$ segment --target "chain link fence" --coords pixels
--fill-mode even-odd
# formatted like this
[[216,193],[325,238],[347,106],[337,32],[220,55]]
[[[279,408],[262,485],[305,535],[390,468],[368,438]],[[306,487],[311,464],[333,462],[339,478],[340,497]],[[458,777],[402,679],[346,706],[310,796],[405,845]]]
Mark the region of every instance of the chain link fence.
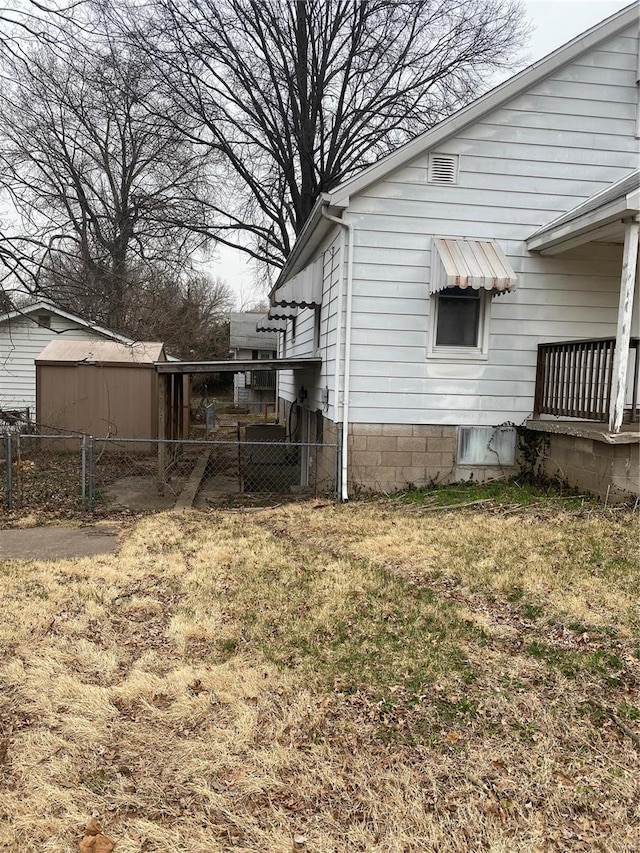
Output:
[[85,435],[5,434],[0,437],[0,503],[8,509],[25,510],[75,511],[109,513],[123,510],[142,511],[169,509],[175,506],[205,507],[230,501],[254,503],[274,495],[302,496],[335,495],[339,465],[339,447],[330,444],[287,441],[283,428],[262,423],[249,426],[238,425],[218,440],[165,441],[111,437],[99,438]]

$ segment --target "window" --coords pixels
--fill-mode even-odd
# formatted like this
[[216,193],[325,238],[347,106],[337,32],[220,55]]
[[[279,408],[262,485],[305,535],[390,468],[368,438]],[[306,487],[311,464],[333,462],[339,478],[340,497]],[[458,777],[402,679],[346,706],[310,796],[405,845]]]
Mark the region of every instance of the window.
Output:
[[473,347],[478,347],[479,324],[481,309],[481,296],[479,291],[467,288],[452,287],[440,292],[437,297],[437,307],[436,346]]
[[433,317],[430,340],[429,356],[443,355],[464,358],[485,356],[488,348],[488,326],[486,319],[487,306],[489,299],[485,291],[471,288],[448,287],[434,295]]
[[515,461],[516,433],[514,427],[494,427],[475,426],[471,427],[459,427],[458,434],[458,442],[457,461],[458,465],[479,466],[513,466]]

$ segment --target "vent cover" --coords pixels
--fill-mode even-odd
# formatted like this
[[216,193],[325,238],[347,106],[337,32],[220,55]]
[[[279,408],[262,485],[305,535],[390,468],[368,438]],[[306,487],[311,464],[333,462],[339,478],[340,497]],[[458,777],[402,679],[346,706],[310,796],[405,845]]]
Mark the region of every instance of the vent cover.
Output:
[[429,154],[428,175],[428,182],[435,184],[456,184],[458,180],[458,155],[435,153]]

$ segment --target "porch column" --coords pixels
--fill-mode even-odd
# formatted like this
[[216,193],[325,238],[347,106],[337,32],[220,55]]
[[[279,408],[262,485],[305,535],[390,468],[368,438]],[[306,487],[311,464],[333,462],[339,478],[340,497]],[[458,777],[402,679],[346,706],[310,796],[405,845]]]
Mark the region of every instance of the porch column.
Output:
[[625,233],[617,328],[612,374],[612,385],[609,415],[609,430],[613,433],[619,433],[622,425],[626,390],[634,290],[637,271],[638,248],[640,224],[636,219],[625,223]]

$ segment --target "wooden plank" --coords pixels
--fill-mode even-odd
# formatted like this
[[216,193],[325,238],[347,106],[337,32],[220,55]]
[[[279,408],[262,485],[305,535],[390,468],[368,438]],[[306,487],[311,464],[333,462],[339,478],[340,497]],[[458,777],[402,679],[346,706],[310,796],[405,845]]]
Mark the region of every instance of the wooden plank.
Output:
[[182,511],[191,509],[204,475],[211,452],[211,447],[206,447],[202,452],[197,461],[181,493],[175,503],[174,510]]

